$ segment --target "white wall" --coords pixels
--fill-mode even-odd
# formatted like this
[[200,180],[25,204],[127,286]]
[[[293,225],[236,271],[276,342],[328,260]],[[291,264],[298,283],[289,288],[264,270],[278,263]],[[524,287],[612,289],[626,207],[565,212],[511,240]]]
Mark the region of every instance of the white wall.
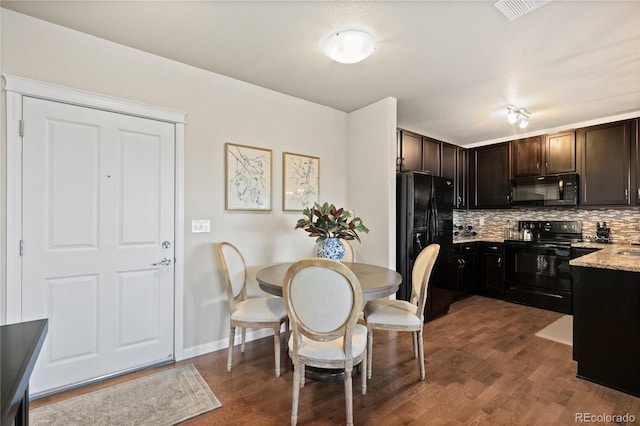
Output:
[[362,244],[354,243],[358,261],[389,267],[395,270],[395,196],[396,116],[397,102],[395,98],[387,98],[349,114],[348,133],[349,144],[347,148],[349,189],[348,194],[349,208],[355,210],[356,215],[362,218],[370,233],[361,235]]
[[[299,259],[305,253],[311,256],[314,240],[293,229],[299,213],[282,211],[282,151],[320,156],[320,198],[349,208],[350,195],[358,200],[356,210],[363,215],[372,231],[372,243],[367,242],[366,255],[377,263],[389,264],[389,259],[385,259],[390,225],[385,223],[387,213],[368,215],[369,205],[344,182],[358,181],[355,171],[368,174],[382,185],[388,185],[394,170],[384,179],[374,167],[352,166],[354,159],[380,166],[390,151],[389,162],[393,161],[394,142],[388,147],[390,127],[395,128],[395,100],[385,100],[379,105],[351,114],[359,124],[350,126],[351,117],[346,113],[172,61],[3,9],[1,19],[1,72],[187,112],[185,135],[185,201],[184,354],[193,355],[226,346],[228,331],[228,312],[220,269],[214,256],[213,243],[225,240],[239,246],[253,270],[263,264]],[[255,146],[273,150],[273,192],[271,212],[240,212],[224,210],[224,142]],[[212,232],[208,234],[190,234],[191,219],[210,219]],[[353,137],[359,147],[369,140],[378,152],[355,152],[349,147],[352,159],[342,154],[349,142]],[[374,206],[384,212],[391,211],[386,199]],[[363,138],[368,126],[375,124],[378,130]],[[1,213],[4,218],[7,198],[3,196]],[[6,136],[3,130],[1,152],[5,152]],[[5,175],[4,155],[0,167]],[[4,314],[4,301],[0,307]]]

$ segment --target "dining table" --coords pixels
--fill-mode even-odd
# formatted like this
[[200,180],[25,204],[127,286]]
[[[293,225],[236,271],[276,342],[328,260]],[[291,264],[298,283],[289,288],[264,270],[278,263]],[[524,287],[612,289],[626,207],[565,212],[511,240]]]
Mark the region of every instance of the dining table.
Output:
[[[362,289],[363,302],[377,299],[387,297],[397,292],[402,281],[401,275],[394,270],[380,266],[362,263],[341,262],[346,266],[355,274],[359,281]],[[256,278],[260,288],[267,293],[273,295],[282,297],[282,291],[283,281],[286,273],[289,268],[294,262],[288,262],[271,265],[257,271]]]

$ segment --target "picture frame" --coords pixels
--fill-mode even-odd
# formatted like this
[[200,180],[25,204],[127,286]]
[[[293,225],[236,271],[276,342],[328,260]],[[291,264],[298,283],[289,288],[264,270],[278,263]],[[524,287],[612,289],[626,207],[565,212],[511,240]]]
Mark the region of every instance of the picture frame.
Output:
[[267,149],[231,143],[225,143],[225,210],[272,211],[272,151]]
[[320,168],[320,158],[318,157],[288,152],[283,152],[283,211],[301,211],[308,207],[312,207],[314,202],[318,202],[319,198]]

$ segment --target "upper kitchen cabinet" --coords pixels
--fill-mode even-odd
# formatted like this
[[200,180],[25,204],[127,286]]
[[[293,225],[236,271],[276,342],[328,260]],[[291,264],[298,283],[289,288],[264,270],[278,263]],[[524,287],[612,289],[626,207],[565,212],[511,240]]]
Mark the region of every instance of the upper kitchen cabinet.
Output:
[[455,197],[454,208],[459,209],[467,209],[468,205],[467,203],[468,197],[468,159],[469,151],[463,148],[457,147],[456,150],[456,164],[455,187]]
[[579,129],[576,133],[578,151],[580,183],[580,204],[585,206],[594,205],[630,205],[630,170],[632,127],[632,120],[616,122]]
[[536,136],[512,141],[512,159],[513,177],[534,176],[542,175],[541,169],[542,159],[542,136]]
[[502,143],[473,149],[469,151],[469,180],[470,184],[469,199],[469,206],[474,209],[485,208],[510,208],[509,195],[511,190],[510,179],[510,143]]
[[573,130],[545,136],[544,156],[545,166],[545,173],[550,174],[571,173],[576,171],[576,152],[575,131]]
[[512,168],[514,177],[535,176],[576,172],[575,153],[575,131],[572,130],[552,135],[533,137],[512,141]]
[[457,147],[453,145],[442,143],[441,148],[441,156],[440,175],[447,178],[454,179],[456,178],[457,160]]
[[399,130],[398,155],[397,162],[398,166],[398,171],[422,171],[422,136],[403,130]]
[[640,118],[638,118],[633,120],[632,125],[632,146],[633,156],[631,166],[632,171],[632,175],[635,179],[635,181],[632,181],[632,188],[634,188],[634,193],[632,199],[634,199],[636,205],[640,205]]
[[440,164],[441,146],[441,142],[427,137],[422,137],[422,171],[429,174],[434,175],[440,176]]

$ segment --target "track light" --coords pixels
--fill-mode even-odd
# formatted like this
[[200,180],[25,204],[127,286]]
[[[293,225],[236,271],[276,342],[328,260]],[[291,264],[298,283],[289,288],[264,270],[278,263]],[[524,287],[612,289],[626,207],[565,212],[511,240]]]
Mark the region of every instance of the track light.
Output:
[[511,124],[514,124],[519,121],[519,127],[522,129],[526,128],[529,122],[530,114],[529,112],[522,108],[518,108],[511,105],[506,106],[507,110],[508,110],[507,115],[508,122]]

